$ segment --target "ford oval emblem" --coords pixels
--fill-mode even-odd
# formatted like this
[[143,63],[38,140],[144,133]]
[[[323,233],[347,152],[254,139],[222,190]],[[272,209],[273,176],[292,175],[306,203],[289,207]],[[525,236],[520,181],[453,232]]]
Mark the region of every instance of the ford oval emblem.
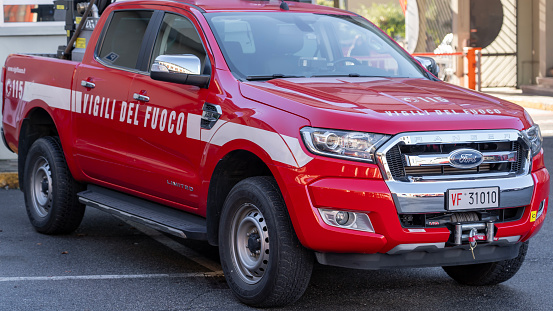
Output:
[[484,159],[482,153],[476,150],[472,149],[458,149],[451,152],[448,157],[450,163],[452,167],[463,169],[467,169],[476,167],[482,163]]

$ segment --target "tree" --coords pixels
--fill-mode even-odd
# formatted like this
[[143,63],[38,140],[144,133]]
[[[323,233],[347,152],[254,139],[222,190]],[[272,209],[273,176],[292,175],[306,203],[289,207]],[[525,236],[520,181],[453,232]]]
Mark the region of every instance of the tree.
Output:
[[362,6],[358,13],[368,19],[394,39],[405,38],[405,17],[399,4],[393,3],[380,4],[375,3],[369,8],[363,5]]
[[335,7],[335,1],[333,0],[317,0],[317,2],[315,2],[319,5],[322,5],[330,7]]

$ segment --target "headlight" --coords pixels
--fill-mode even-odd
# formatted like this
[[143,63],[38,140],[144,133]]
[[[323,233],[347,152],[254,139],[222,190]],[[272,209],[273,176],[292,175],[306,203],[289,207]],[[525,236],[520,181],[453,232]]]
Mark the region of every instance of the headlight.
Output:
[[391,136],[381,134],[324,129],[306,127],[300,130],[303,138],[306,145],[311,152],[321,155],[368,162],[374,163],[374,151],[387,140]]
[[532,152],[532,156],[534,156],[539,153],[542,147],[542,143],[543,139],[541,133],[539,125],[535,124],[534,125],[526,130],[522,131],[524,138],[526,139],[530,146]]

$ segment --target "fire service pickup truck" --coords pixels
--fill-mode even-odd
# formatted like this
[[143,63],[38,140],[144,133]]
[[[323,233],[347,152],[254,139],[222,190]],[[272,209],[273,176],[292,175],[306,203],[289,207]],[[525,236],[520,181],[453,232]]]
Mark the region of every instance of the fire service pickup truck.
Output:
[[298,2],[235,0],[140,0],[109,3],[105,1],[77,3],[57,0],[55,8],[67,11],[68,48],[61,48],[57,55],[10,55],[3,68],[2,137],[8,148],[18,154],[20,182],[31,224],[37,231],[47,234],[71,233],[79,226],[86,206],[94,207],[183,238],[202,240],[219,247],[222,267],[229,286],[240,301],[253,306],[281,306],[296,301],[307,288],[315,259],[320,264],[361,269],[438,266],[459,283],[470,285],[494,285],[512,278],[524,261],[530,238],[540,230],[547,212],[550,176],[545,167],[540,130],[523,108],[502,100],[439,81],[435,76],[437,66],[429,59],[416,60],[370,22],[350,12]]

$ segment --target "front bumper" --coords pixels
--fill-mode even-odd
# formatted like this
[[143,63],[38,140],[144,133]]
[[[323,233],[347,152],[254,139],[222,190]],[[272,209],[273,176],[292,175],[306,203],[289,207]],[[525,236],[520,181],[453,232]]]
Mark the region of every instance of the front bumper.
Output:
[[[416,257],[425,258],[420,261],[410,261],[409,265],[424,266],[427,261],[432,265],[448,265],[449,263],[439,258],[451,256],[461,256],[462,258],[452,259],[451,264],[458,264],[470,255],[470,263],[475,263],[471,253],[466,248],[466,240],[460,245],[452,244],[452,231],[445,226],[418,228],[404,227],[400,221],[397,200],[382,177],[377,166],[365,164],[316,158],[301,171],[280,168],[280,183],[285,184],[283,192],[295,230],[301,243],[306,247],[315,251],[320,262],[334,264],[332,258],[342,258],[342,254],[359,254],[354,258],[364,258],[370,262],[392,260],[390,266],[398,266],[400,262]],[[503,260],[516,253],[518,249],[510,249],[516,244],[527,240],[539,231],[547,212],[546,209],[538,219],[533,219],[541,204],[547,206],[549,193],[549,173],[543,168],[521,178],[519,187],[513,186],[509,192],[517,193],[518,197],[512,197],[511,206],[501,205],[501,207],[521,207],[523,211],[516,221],[494,222],[494,242],[479,241],[479,249],[474,255],[480,254],[482,262]],[[323,221],[318,208],[367,213],[375,232],[364,232],[329,226]],[[312,173],[318,171],[332,174],[337,177],[325,177]],[[441,193],[441,212],[446,212],[443,193]],[[471,181],[471,186],[478,187],[481,181]],[[430,193],[434,192],[429,182],[427,189]],[[375,268],[384,267],[388,264],[376,264]],[[283,180],[293,180],[297,182],[286,184]],[[502,188],[501,196],[505,195]],[[485,183],[491,181],[481,180]]]

